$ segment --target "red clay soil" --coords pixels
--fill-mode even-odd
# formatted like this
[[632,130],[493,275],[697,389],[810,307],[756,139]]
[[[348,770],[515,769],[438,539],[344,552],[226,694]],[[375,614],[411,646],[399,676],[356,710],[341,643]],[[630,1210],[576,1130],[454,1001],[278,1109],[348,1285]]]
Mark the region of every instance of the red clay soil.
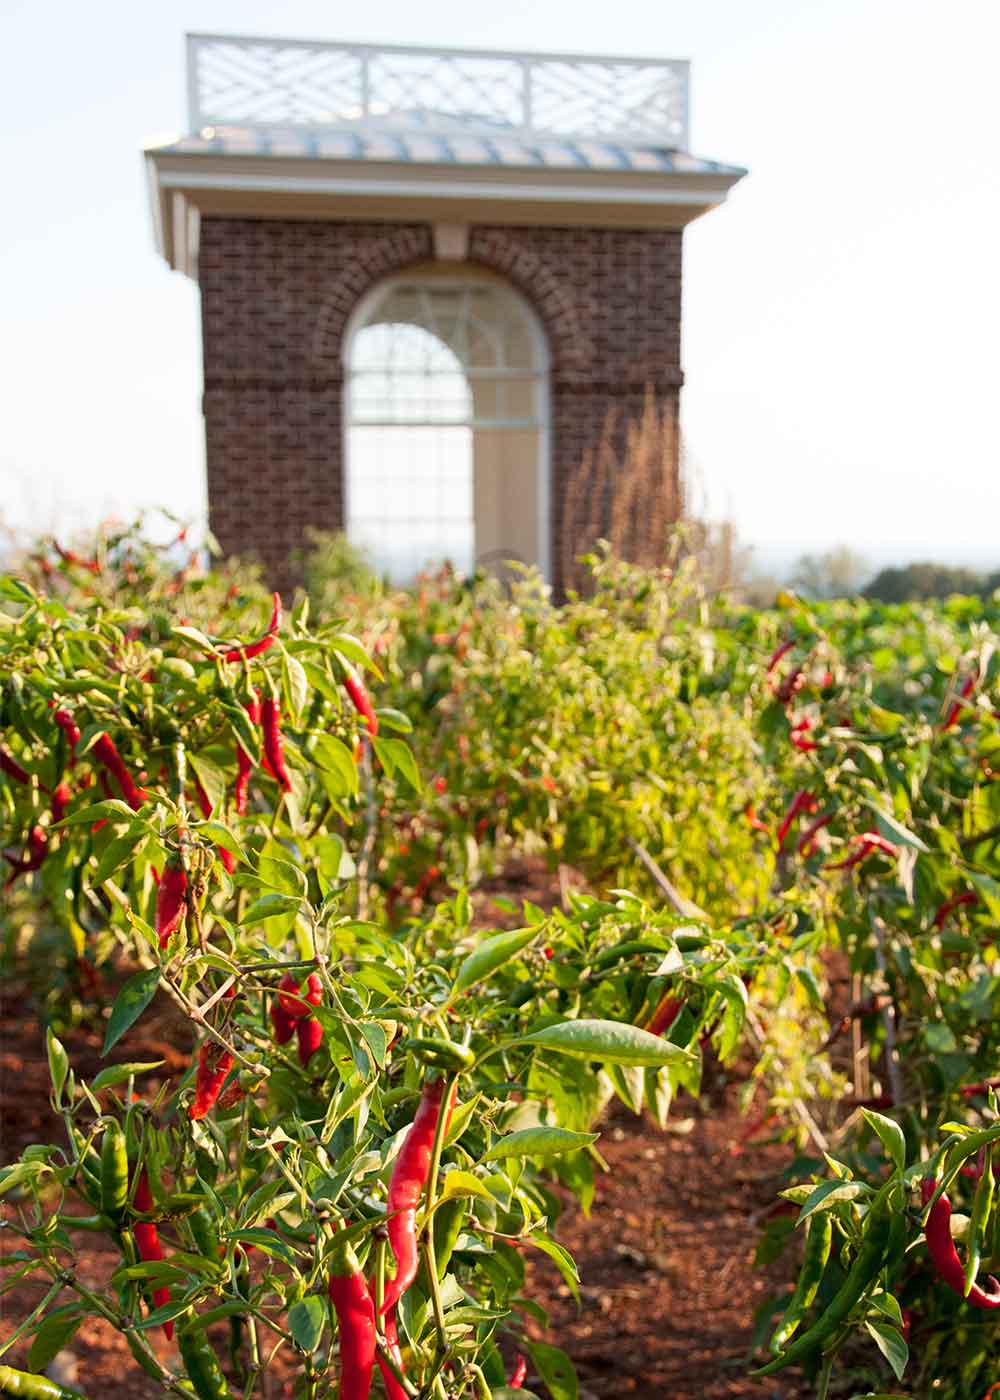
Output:
[[[747,1124],[737,1107],[739,1083],[717,1074],[706,1098],[697,1103],[682,1096],[674,1106],[674,1128],[666,1133],[616,1107],[602,1125],[599,1147],[611,1170],[598,1180],[592,1217],[585,1220],[570,1198],[557,1233],[577,1259],[582,1279],[582,1306],[579,1310],[550,1262],[532,1262],[529,1292],[551,1311],[551,1328],[546,1338],[571,1354],[580,1374],[581,1400],[733,1400],[791,1400],[803,1393],[790,1378],[758,1383],[747,1378],[747,1349],[753,1312],[766,1295],[787,1283],[787,1267],[762,1273],[751,1268],[761,1214],[774,1200],[789,1149],[776,1145],[739,1148]],[[62,1127],[48,1108],[48,1079],[42,1028],[12,985],[0,1015],[0,1140],[4,1162],[15,1158],[32,1142],[62,1142]],[[121,1337],[100,1321],[86,1321],[72,1340],[62,1383],[77,1383],[91,1399],[154,1400],[163,1390],[138,1370]],[[187,1064],[190,1033],[170,1003],[157,1001],[115,1050],[114,1061],[166,1060],[160,1074],[176,1076]],[[490,893],[516,893],[548,906],[560,895],[553,878],[528,865],[489,885],[479,909],[482,918]],[[104,1066],[99,1054],[103,1025],[96,1021],[64,1035],[73,1068],[87,1079]],[[119,1259],[116,1251],[93,1234],[78,1233],[81,1278],[96,1286],[107,1279]],[[7,1338],[42,1294],[35,1284],[21,1284],[0,1300],[0,1339]],[[282,1400],[291,1395],[291,1382],[279,1374],[261,1394],[265,1400]],[[27,1347],[19,1342],[3,1360],[23,1365]],[[168,1364],[173,1348],[159,1335],[153,1343]],[[155,1089],[153,1074],[143,1079],[147,1094]]]

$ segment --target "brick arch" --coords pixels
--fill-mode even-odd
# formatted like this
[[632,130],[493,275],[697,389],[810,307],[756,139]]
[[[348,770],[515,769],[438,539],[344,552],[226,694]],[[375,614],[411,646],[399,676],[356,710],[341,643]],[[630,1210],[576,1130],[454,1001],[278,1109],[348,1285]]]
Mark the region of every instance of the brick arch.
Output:
[[430,224],[395,228],[381,224],[351,227],[352,242],[358,247],[358,254],[326,287],[317,313],[313,336],[312,360],[336,376],[340,375],[344,333],[351,315],[365,294],[386,278],[433,257],[432,230]]
[[525,244],[518,232],[474,227],[470,232],[469,261],[501,274],[526,297],[541,320],[550,344],[552,368],[562,372],[585,366],[593,360],[594,348],[591,339],[583,332],[576,302],[570,290],[539,253]]

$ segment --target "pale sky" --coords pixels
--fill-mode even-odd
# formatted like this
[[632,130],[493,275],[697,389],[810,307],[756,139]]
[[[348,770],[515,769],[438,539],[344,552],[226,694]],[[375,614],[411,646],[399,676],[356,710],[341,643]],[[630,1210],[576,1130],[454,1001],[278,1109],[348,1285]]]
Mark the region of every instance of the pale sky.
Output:
[[176,0],[168,6],[121,0],[5,0],[0,21],[0,130],[4,131],[3,218],[0,222],[1,524],[64,529],[151,502],[196,515],[204,511],[198,294],[192,282],[168,270],[154,251],[140,150],[184,131],[184,32],[194,30],[365,41],[624,53],[692,59],[692,150],[751,169],[726,203],[685,233],[683,422],[713,514],[729,514],[764,563],[844,542],[878,563],[928,558],[998,567],[1000,306],[999,4],[994,0],[621,0],[601,5],[569,0],[421,0],[346,7],[303,0]]

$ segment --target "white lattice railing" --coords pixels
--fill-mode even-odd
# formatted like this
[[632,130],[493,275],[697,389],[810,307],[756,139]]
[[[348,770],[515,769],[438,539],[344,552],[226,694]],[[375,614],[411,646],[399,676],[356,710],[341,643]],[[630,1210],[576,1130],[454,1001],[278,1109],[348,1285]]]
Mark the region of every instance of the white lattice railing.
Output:
[[608,140],[678,149],[687,149],[688,69],[687,61],[369,45],[198,34],[188,36],[188,89],[191,130],[230,125],[327,127],[358,123],[378,130],[525,137],[552,136]]

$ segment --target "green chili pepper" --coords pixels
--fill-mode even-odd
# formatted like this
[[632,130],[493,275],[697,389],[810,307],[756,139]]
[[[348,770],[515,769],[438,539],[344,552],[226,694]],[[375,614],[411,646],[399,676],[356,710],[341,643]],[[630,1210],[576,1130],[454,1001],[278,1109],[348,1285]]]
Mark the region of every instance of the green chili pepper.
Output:
[[867,1220],[865,1234],[858,1252],[843,1284],[817,1322],[777,1358],[752,1373],[759,1376],[772,1374],[798,1361],[807,1354],[819,1348],[836,1333],[876,1278],[883,1264],[889,1239],[892,1218],[885,1204],[873,1205]]
[[62,1386],[44,1376],[20,1371],[5,1365],[0,1365],[0,1394],[8,1396],[21,1397],[25,1400],[86,1400],[79,1392]]
[[994,1179],[991,1147],[987,1147],[984,1154],[983,1168],[976,1187],[966,1241],[966,1261],[964,1275],[965,1295],[968,1296],[977,1276],[982,1258],[984,1241],[987,1237],[988,1226],[994,1198]]
[[460,1199],[452,1199],[445,1202],[435,1211],[433,1219],[433,1236],[438,1279],[442,1280],[447,1272],[455,1245],[465,1220],[466,1212],[465,1200]]
[[130,1328],[124,1335],[131,1354],[143,1371],[157,1381],[161,1381],[165,1378],[163,1370],[143,1347],[134,1331]]
[[780,1323],[771,1338],[770,1350],[777,1355],[795,1332],[814,1301],[829,1257],[832,1239],[832,1224],[829,1212],[822,1212],[811,1217],[808,1225],[803,1261],[794,1291]]
[[101,1212],[117,1223],[121,1220],[127,1203],[129,1178],[126,1142],[124,1134],[117,1123],[113,1123],[105,1129],[101,1152]]
[[219,1252],[219,1240],[214,1220],[206,1208],[202,1206],[190,1215],[187,1220],[198,1254],[214,1262],[218,1260]]
[[460,1045],[444,1038],[420,1037],[410,1037],[405,1042],[406,1048],[412,1051],[417,1059],[435,1067],[454,1070],[468,1068],[475,1062],[475,1054],[469,1047]]
[[199,1400],[232,1400],[232,1395],[213,1350],[201,1325],[189,1325],[178,1332],[178,1347],[188,1376]]

